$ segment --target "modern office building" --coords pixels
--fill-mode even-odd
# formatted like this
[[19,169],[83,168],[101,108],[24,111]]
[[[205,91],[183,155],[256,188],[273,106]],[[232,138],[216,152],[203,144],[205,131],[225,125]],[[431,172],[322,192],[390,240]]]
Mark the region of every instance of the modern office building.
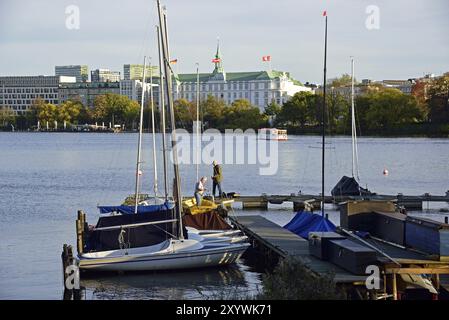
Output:
[[108,69],[97,69],[91,71],[91,82],[118,82],[121,80],[120,77],[120,72],[116,71],[112,71]]
[[40,98],[46,102],[46,103],[59,104],[59,97],[58,93],[60,84],[76,83],[76,77],[54,76],[4,76],[0,78],[0,103],[3,107],[11,109],[16,114],[22,114],[28,110],[33,104],[35,100]]
[[78,101],[82,102],[84,106],[93,107],[94,105],[94,101],[97,96],[109,93],[120,94],[120,82],[90,82],[82,83],[76,82],[78,83],[64,83],[59,86],[59,99],[60,103],[70,100]]
[[67,76],[74,77],[76,78],[76,82],[87,82],[88,80],[88,66],[86,65],[69,65],[65,66],[55,66],[55,75],[58,76]]
[[[123,71],[124,80],[142,80],[143,70],[143,65],[139,64],[125,64],[123,68],[124,73]],[[159,68],[156,66],[147,66],[146,71],[146,77],[147,81],[149,80],[151,75],[155,77],[159,75]],[[152,74],[150,74],[150,70],[152,70]]]

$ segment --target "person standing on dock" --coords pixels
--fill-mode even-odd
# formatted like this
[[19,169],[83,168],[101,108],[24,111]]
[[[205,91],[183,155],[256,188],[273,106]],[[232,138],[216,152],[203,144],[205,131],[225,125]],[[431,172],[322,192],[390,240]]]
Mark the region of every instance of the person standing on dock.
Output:
[[213,191],[213,195],[215,198],[215,193],[217,186],[218,188],[219,196],[221,199],[222,195],[222,190],[221,186],[222,178],[222,169],[220,165],[218,164],[216,160],[214,160],[212,164],[213,164],[213,174],[212,178],[213,184],[213,188],[212,193]]
[[205,186],[207,181],[207,177],[203,177],[196,183],[195,187],[195,191],[194,195],[196,202],[197,206],[200,206],[201,204],[203,195],[205,190],[206,190]]

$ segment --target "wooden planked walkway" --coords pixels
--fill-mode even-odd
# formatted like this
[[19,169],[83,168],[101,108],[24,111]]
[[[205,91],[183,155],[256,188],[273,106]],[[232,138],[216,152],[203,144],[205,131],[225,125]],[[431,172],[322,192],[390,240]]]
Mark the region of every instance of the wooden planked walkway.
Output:
[[[404,195],[400,194],[394,195],[385,195],[379,194],[368,196],[325,196],[324,201],[327,203],[339,203],[350,200],[370,200],[395,201],[399,204],[411,209],[418,209],[423,207],[423,203],[436,202],[449,202],[449,191],[444,195],[432,195],[428,193],[421,195]],[[286,195],[273,195],[263,194],[259,196],[253,195],[249,196],[243,195],[237,195],[233,198],[235,202],[241,202],[244,208],[266,208],[269,202],[271,204],[281,204],[284,202],[291,202],[298,205],[304,205],[305,202],[309,202],[315,206],[320,204],[321,199],[321,195],[296,194]]]
[[321,275],[330,274],[334,274],[334,280],[338,283],[354,283],[365,282],[366,278],[365,276],[354,275],[333,264],[310,255],[309,250],[308,241],[304,239],[259,215],[250,215],[246,216],[234,216],[230,217],[231,221],[248,236],[264,246],[270,249],[285,258],[290,257],[295,258],[305,265],[313,272]]

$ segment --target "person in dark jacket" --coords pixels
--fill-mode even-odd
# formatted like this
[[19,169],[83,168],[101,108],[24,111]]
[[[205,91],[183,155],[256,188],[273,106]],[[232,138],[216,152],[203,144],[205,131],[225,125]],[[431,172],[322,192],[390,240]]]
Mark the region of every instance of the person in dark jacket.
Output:
[[217,187],[218,187],[219,197],[222,197],[222,192],[221,183],[223,178],[222,175],[222,169],[220,165],[214,159],[213,164],[213,176],[211,177],[213,182],[213,186],[212,190],[214,198],[215,196],[215,192]]

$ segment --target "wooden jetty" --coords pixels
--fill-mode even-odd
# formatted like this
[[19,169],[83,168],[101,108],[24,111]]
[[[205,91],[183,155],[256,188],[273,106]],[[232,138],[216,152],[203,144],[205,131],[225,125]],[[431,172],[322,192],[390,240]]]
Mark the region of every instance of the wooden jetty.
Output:
[[366,276],[354,275],[335,265],[329,262],[321,260],[309,254],[309,246],[308,241],[304,239],[259,215],[252,215],[250,216],[230,216],[231,221],[250,238],[255,241],[271,250],[283,258],[292,258],[297,259],[306,266],[310,271],[318,276],[328,274],[333,274],[335,282],[340,283],[356,285],[364,285]]
[[[291,202],[295,211],[306,208],[313,208],[315,209],[320,207],[321,195],[304,194],[279,195],[273,195],[263,194],[258,196],[254,195],[249,196],[236,194],[233,196],[234,202],[241,202],[243,209],[267,209],[269,204],[281,204],[285,202]],[[396,195],[386,195],[354,196],[325,196],[324,199],[325,203],[332,204],[336,204],[351,200],[367,200],[394,201],[399,205],[408,209],[423,210],[423,203],[438,202],[449,202],[449,191],[444,195],[432,195],[428,193],[421,195],[404,195],[400,193]]]
[[291,258],[295,259],[305,266],[314,275],[318,276],[333,275],[335,283],[349,292],[353,292],[361,299],[371,298],[378,299],[391,298],[395,300],[401,299],[398,290],[398,281],[404,275],[410,278],[424,274],[432,275],[432,283],[438,291],[441,287],[449,291],[449,283],[447,275],[449,275],[449,264],[444,261],[433,260],[426,256],[410,250],[401,249],[396,246],[373,240],[372,244],[391,255],[400,265],[379,259],[379,265],[382,271],[382,287],[374,291],[368,291],[365,283],[367,276],[353,274],[328,261],[322,260],[310,254],[308,241],[272,222],[259,215],[235,216],[228,217],[235,226],[244,232],[253,242],[269,251],[276,253],[280,258]]

